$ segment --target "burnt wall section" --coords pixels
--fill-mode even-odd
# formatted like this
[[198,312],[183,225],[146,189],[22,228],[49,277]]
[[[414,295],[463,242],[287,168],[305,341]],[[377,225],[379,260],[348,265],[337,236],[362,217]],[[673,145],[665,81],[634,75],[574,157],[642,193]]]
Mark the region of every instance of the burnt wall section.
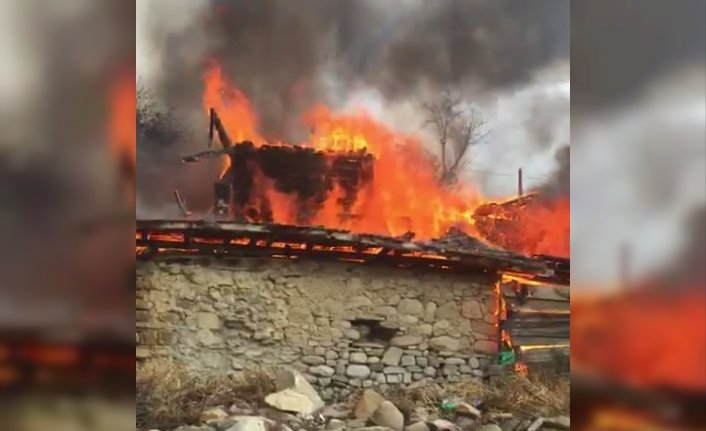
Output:
[[455,381],[465,375],[482,376],[482,368],[497,348],[497,329],[494,322],[493,278],[473,277],[446,272],[425,272],[348,264],[265,258],[245,258],[233,263],[171,263],[139,262],[137,270],[137,333],[139,358],[172,358],[211,372],[226,373],[237,372],[256,365],[294,367],[319,388],[322,396],[329,399],[357,388],[407,384],[424,379]]

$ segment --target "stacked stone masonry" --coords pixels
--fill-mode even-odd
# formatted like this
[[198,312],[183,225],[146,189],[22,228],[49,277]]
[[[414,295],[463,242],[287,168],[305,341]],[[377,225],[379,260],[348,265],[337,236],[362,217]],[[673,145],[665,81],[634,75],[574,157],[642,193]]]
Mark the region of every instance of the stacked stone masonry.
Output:
[[214,262],[184,263],[140,262],[137,271],[137,358],[169,358],[213,372],[235,373],[254,366],[286,366],[295,368],[317,387],[324,398],[331,399],[359,388],[405,385],[425,379],[456,381],[465,376],[482,377],[482,368],[497,348],[497,331],[494,322],[493,276],[479,277],[443,272],[421,272],[397,268],[364,266],[352,264],[248,258],[228,264]]

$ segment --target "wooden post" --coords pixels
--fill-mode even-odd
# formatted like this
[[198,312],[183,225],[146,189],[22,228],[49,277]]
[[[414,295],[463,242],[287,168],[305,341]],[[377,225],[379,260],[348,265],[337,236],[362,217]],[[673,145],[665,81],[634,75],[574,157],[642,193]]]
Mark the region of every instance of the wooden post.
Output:
[[519,168],[518,171],[518,196],[521,197],[523,196],[523,183],[522,168]]

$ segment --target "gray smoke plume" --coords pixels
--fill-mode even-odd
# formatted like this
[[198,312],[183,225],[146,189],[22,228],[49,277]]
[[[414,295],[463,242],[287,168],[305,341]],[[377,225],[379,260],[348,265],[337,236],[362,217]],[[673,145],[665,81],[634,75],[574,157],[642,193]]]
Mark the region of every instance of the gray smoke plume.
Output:
[[577,89],[571,104],[574,109],[604,109],[610,104],[621,104],[634,97],[655,80],[672,71],[676,66],[696,60],[700,62],[706,51],[706,30],[704,24],[706,13],[706,3],[701,0],[678,0],[667,2],[656,0],[648,0],[637,2],[633,0],[580,0],[571,2],[571,72],[572,86]]
[[619,258],[621,246],[630,248],[630,275],[635,280],[666,273],[684,279],[703,280],[703,264],[699,271],[695,261],[703,262],[706,167],[706,89],[704,85],[706,42],[706,7],[703,1],[688,0],[635,2],[628,0],[581,0],[572,3],[571,15],[572,140],[574,145],[571,167],[572,241],[573,274],[575,285],[585,284],[590,286],[613,285],[620,280]]
[[218,59],[225,76],[249,97],[260,120],[260,129],[266,138],[298,142],[310,132],[302,127],[300,117],[318,101],[340,110],[364,107],[376,118],[401,131],[418,135],[432,152],[436,149],[435,137],[422,127],[425,121],[420,102],[451,89],[483,112],[492,131],[487,143],[472,150],[463,178],[477,184],[488,194],[500,196],[514,195],[514,172],[530,158],[528,188],[540,187],[556,170],[555,152],[568,144],[568,91],[552,91],[557,83],[568,85],[569,23],[568,2],[540,1],[462,1],[458,0],[381,2],[372,0],[230,1],[151,0],[138,3],[137,74],[157,102],[158,109],[171,112],[176,123],[187,126],[178,139],[164,137],[138,138],[138,190],[142,202],[137,213],[169,204],[173,188],[179,188],[190,204],[203,208],[204,198],[210,199],[212,183],[218,171],[218,162],[188,167],[177,164],[178,156],[204,147],[206,121],[201,103],[205,65],[210,59]]
[[[80,303],[84,312],[99,303],[110,308],[119,302],[115,296],[122,295],[123,304],[129,302],[132,295],[127,275],[131,268],[130,222],[106,227],[106,220],[115,220],[112,213],[122,209],[130,213],[130,207],[116,195],[116,164],[108,143],[109,86],[114,82],[118,69],[131,68],[134,40],[131,29],[135,14],[131,4],[110,0],[70,0],[63,2],[28,1],[0,3],[0,175],[0,238],[0,273],[4,274],[0,287],[1,300],[15,300],[28,306],[34,301],[49,305],[54,301]],[[84,230],[87,225],[100,227],[95,230]]]

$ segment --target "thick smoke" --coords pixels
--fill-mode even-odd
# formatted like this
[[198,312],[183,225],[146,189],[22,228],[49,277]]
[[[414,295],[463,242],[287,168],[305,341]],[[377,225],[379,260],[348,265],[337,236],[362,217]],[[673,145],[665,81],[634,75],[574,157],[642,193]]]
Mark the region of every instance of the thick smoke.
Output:
[[574,144],[571,163],[572,253],[575,262],[573,274],[575,284],[604,285],[619,282],[619,250],[626,245],[630,250],[629,273],[634,280],[665,272],[700,278],[693,266],[694,258],[703,261],[703,219],[695,224],[693,214],[704,214],[706,175],[706,100],[704,55],[706,46],[704,2],[688,0],[665,2],[587,1],[572,2],[572,140]]
[[0,73],[0,198],[2,202],[0,236],[0,272],[3,276],[0,292],[0,302],[16,300],[27,305],[41,297],[41,304],[51,305],[52,301],[81,303],[84,311],[99,303],[109,308],[118,303],[117,294],[129,302],[127,273],[130,269],[131,247],[125,239],[130,237],[130,222],[121,229],[113,226],[87,232],[82,229],[88,225],[102,226],[106,220],[113,220],[112,213],[125,207],[124,201],[117,201],[113,159],[107,143],[108,87],[115,79],[116,69],[131,68],[134,38],[129,31],[135,10],[124,2],[72,0],[64,2],[1,2],[0,7],[0,47]]
[[391,41],[381,56],[382,67],[378,75],[384,89],[399,97],[407,97],[409,91],[427,85],[443,88],[464,88],[471,84],[486,90],[494,90],[529,81],[535,72],[558,58],[567,58],[569,53],[569,3],[548,1],[519,2],[510,0],[496,1],[476,1],[450,0],[437,2],[427,2],[412,15],[392,31]]
[[633,0],[580,0],[571,2],[571,74],[572,84],[576,89],[572,103],[574,109],[604,109],[610,104],[622,105],[626,100],[637,95],[654,81],[671,72],[679,65],[694,61],[702,61],[706,47],[706,32],[704,24],[706,13],[706,2],[699,0],[677,0],[666,2],[659,0],[648,0],[637,2]]
[[[568,2],[472,1],[447,0],[432,2],[410,0],[389,2],[367,0],[241,1],[151,1],[141,2],[138,12],[138,75],[163,106],[172,107],[179,122],[188,126],[193,135],[172,142],[138,141],[138,189],[146,205],[161,207],[168,203],[172,188],[180,188],[191,203],[209,195],[218,164],[187,168],[173,163],[180,154],[202,148],[206,140],[202,136],[206,123],[201,105],[204,64],[215,57],[221,64],[225,75],[250,97],[266,138],[300,142],[308,131],[302,128],[300,118],[315,102],[322,102],[340,110],[363,106],[383,122],[406,132],[419,134],[433,150],[435,138],[422,128],[424,117],[420,104],[447,89],[459,93],[468,103],[482,110],[492,131],[488,141],[473,150],[463,178],[480,184],[487,194],[500,195],[515,194],[513,173],[530,157],[530,187],[539,187],[557,167],[554,158],[559,147],[568,145],[568,91],[555,93],[547,88],[568,82],[569,13]],[[519,158],[509,160],[513,147]]]

